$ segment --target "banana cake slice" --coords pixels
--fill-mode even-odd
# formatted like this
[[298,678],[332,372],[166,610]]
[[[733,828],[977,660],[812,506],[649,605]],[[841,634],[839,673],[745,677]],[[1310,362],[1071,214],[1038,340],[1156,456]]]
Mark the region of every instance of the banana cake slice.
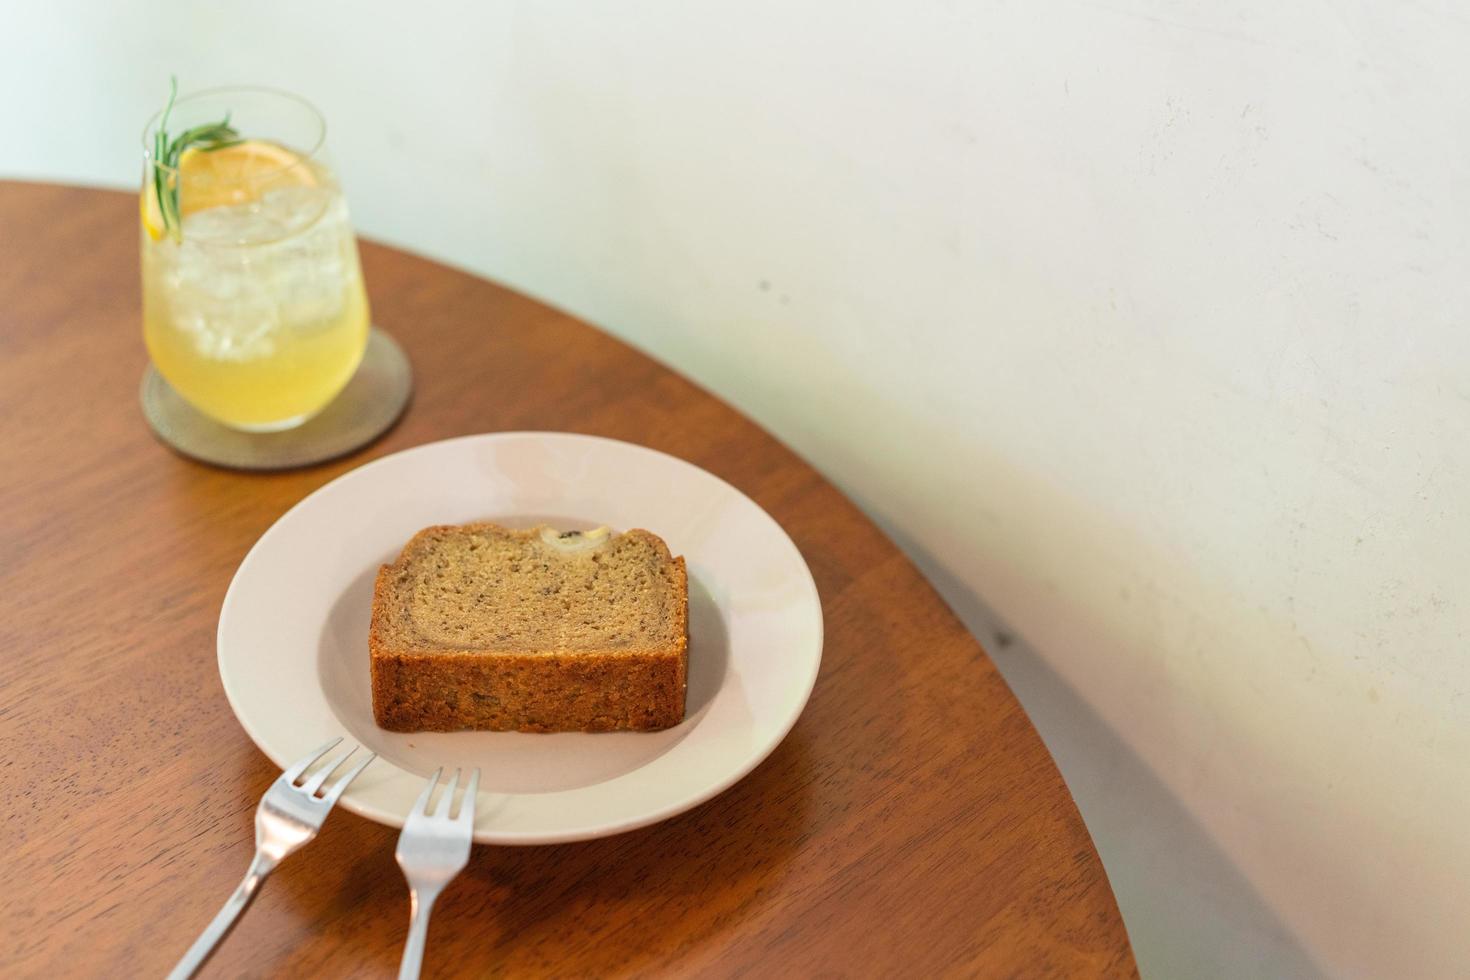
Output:
[[400,732],[474,730],[543,732],[566,731],[654,730],[673,726],[683,720],[687,674],[687,576],[683,557],[673,557],[662,539],[647,531],[559,531],[546,525],[521,531],[483,523],[425,528],[414,536],[392,564],[381,566],[376,580],[369,640],[374,714],[379,727]]

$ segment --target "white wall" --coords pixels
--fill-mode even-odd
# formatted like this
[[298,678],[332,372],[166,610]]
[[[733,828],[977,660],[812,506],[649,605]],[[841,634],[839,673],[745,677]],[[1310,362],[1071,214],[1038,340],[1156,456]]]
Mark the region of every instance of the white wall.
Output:
[[175,70],[189,89],[233,80],[278,83],[318,102],[361,229],[525,288],[633,340],[729,398],[804,453],[892,529],[992,649],[1059,761],[1103,854],[1147,977],[1451,976],[1470,962],[1470,849],[1462,829],[1470,806],[1470,609],[1470,14],[1453,2],[1119,0],[1109,3],[652,3],[168,3],[70,1],[8,9],[0,33],[0,173],[125,184],[137,179],[137,132]]

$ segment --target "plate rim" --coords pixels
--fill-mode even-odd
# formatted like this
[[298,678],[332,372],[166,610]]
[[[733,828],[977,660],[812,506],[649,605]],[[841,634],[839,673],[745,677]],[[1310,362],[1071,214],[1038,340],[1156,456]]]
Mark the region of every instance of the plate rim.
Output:
[[[597,442],[665,458],[715,481],[755,508],[777,529],[803,573],[802,583],[814,618],[816,648],[793,710],[772,735],[727,776],[691,795],[633,817],[566,831],[498,831],[476,828],[473,837],[475,843],[520,846],[570,843],[617,835],[650,826],[699,807],[734,786],[770,757],[787,737],[805,711],[819,675],[825,646],[825,616],[811,567],[784,526],[761,505],[729,481],[680,456],[634,442],[601,435],[555,430],[511,430],[465,434],[423,443],[380,456],[344,472],[311,491],[278,516],[254,542],[237,565],[221,602],[215,634],[217,671],[233,717],[260,752],[282,770],[295,760],[279,758],[270,750],[237,701],[227,677],[224,649],[226,614],[246,567],[293,513],[333,487],[379,466],[417,453],[461,443],[523,438]],[[391,828],[401,828],[405,817],[354,801],[349,791],[337,804],[361,817]],[[482,789],[477,797],[527,794],[498,794]],[[345,728],[333,714],[338,727]]]

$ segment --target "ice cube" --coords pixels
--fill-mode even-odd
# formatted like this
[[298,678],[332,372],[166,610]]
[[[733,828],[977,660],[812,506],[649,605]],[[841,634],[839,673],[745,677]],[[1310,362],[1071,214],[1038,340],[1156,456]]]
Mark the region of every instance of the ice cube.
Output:
[[339,197],[321,188],[285,188],[272,191],[250,204],[211,208],[186,217],[180,243],[162,242],[158,254],[172,322],[191,338],[200,355],[216,360],[239,361],[268,357],[277,351],[283,330],[303,334],[331,327],[340,316],[358,272],[345,206]]

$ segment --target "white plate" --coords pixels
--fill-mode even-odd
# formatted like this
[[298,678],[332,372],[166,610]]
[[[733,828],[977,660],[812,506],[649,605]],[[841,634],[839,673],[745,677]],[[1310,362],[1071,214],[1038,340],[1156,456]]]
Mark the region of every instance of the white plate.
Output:
[[[430,772],[439,767],[481,767],[475,840],[495,844],[541,844],[587,839],[639,828],[687,810],[730,787],[763,760],[790,730],[807,701],[818,671],[823,636],[820,603],[810,572],[794,544],[770,516],[736,489],[694,465],[653,450],[604,438],[560,433],[504,433],[452,439],[397,453],[351,471],[307,497],[265,533],[240,565],[223,603],[218,634],[219,671],[232,709],[259,748],[282,768],[335,734],[357,741],[379,754],[339,804],[375,821],[400,827]],[[374,575],[420,527],[478,520],[525,527],[542,521],[566,528],[647,528],[686,558],[690,582],[690,657],[686,721],[659,733],[548,734],[492,733],[391,733],[376,728],[371,709],[367,637]]]

